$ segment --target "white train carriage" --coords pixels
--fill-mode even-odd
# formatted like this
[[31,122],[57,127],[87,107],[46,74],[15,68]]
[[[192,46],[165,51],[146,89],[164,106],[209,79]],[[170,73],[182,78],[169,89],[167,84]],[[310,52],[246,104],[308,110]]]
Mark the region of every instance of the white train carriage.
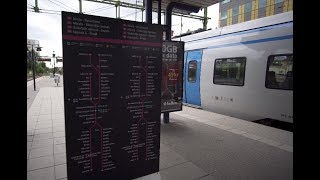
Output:
[[173,39],[177,41],[180,40],[185,42],[185,59],[184,86],[183,99],[184,103],[200,107],[206,110],[239,118],[251,121],[268,118],[293,123],[293,95],[292,76],[293,54],[293,11],[266,17],[255,20],[203,32]]

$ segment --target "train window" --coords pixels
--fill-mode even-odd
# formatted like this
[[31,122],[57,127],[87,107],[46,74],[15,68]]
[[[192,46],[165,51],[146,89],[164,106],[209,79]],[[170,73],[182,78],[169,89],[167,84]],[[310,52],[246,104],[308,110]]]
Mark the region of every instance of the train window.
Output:
[[226,58],[216,59],[215,62],[214,70],[213,83],[216,84],[224,85],[239,86],[243,86],[244,84],[245,68],[246,62],[246,58],[244,57],[237,57],[235,58]]
[[190,61],[188,67],[188,82],[196,82],[196,78],[197,66],[197,61],[193,60],[194,61]]
[[268,60],[266,77],[265,86],[267,88],[271,89],[275,89],[292,90],[293,88],[292,84],[293,82],[292,65],[293,67],[293,55],[291,54],[287,54],[285,55],[273,55],[269,56]]

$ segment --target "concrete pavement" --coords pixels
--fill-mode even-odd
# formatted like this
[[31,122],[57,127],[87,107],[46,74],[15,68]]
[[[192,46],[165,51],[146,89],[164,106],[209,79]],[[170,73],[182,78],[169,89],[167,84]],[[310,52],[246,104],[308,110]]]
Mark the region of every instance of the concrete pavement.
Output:
[[[226,116],[184,106],[181,112],[170,113],[170,124],[161,124],[160,167],[160,175],[162,180],[189,179],[199,179],[203,180],[216,179],[275,179],[288,180],[293,179],[293,150],[292,146],[293,138],[293,133]],[[57,87],[52,78],[45,77],[38,81],[38,92],[34,95],[33,102],[30,97],[30,105],[27,116],[27,131],[28,135],[27,150],[27,174],[28,180],[67,180],[66,165],[65,132],[64,120],[63,87],[61,78],[61,86]]]

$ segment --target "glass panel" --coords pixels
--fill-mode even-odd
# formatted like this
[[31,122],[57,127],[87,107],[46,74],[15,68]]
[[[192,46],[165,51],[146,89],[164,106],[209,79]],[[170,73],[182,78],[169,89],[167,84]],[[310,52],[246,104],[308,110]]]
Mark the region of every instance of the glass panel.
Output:
[[233,11],[232,15],[235,16],[237,16],[239,12],[239,7],[237,6],[235,7],[233,7]]
[[283,2],[283,0],[275,0],[275,4]]
[[221,20],[228,18],[227,17],[227,11],[223,11],[221,14]]
[[241,57],[237,58],[232,58],[216,59],[215,64],[213,80],[213,84],[230,85],[239,86],[243,86],[244,84],[245,67],[246,59],[245,57]]
[[188,82],[196,82],[197,65],[197,61],[191,61],[189,62],[188,71]]
[[229,3],[231,1],[229,0],[225,0],[221,2],[222,4]]
[[266,83],[265,83],[267,88],[275,89],[279,89],[292,90],[293,88],[292,84],[293,82],[293,75],[292,71],[293,61],[293,55],[274,55],[269,57],[268,62],[268,66],[266,78]]
[[245,12],[250,12],[252,10],[251,7],[251,2],[247,3],[245,5]]
[[267,3],[267,0],[259,0],[259,8],[261,8],[266,7]]

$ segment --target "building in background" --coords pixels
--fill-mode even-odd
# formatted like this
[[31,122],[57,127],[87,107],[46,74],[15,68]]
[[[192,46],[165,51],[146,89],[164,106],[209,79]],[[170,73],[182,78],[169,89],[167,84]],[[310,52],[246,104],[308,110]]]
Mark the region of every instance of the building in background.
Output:
[[281,13],[289,11],[292,11],[293,0],[223,0],[219,5],[219,27],[222,27],[243,22],[252,20]]

